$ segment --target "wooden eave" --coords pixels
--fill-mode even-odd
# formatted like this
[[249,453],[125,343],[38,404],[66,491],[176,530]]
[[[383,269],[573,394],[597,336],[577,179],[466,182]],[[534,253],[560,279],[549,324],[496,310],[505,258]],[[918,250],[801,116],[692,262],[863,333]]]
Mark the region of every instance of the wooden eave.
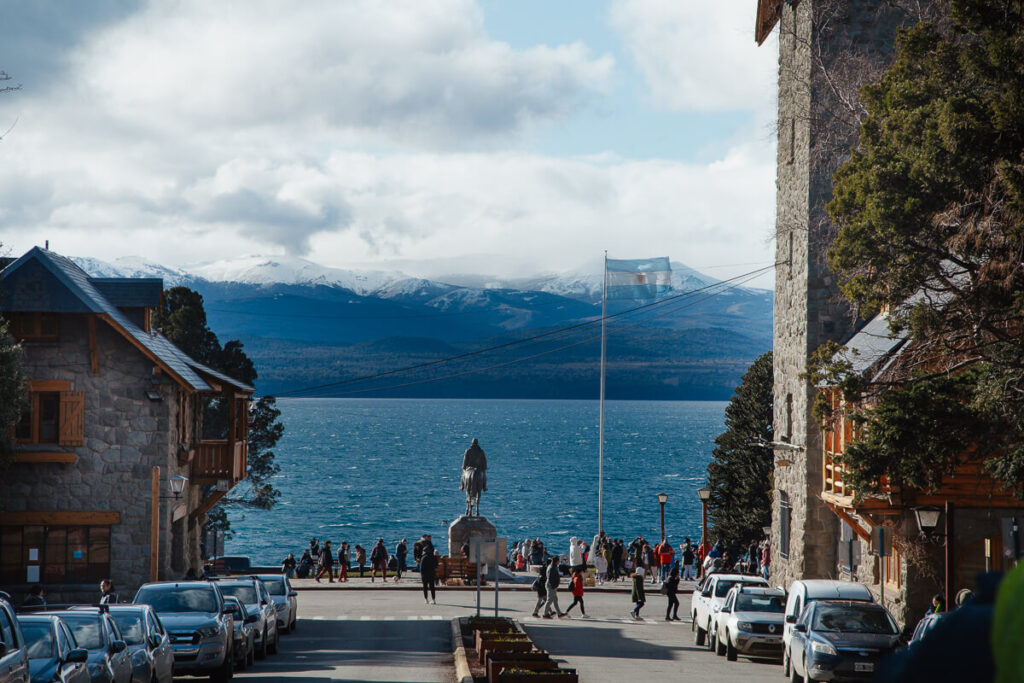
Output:
[[779,21],[783,4],[783,0],[758,0],[758,4],[755,28],[755,41],[759,46],[763,44],[770,34],[774,27]]

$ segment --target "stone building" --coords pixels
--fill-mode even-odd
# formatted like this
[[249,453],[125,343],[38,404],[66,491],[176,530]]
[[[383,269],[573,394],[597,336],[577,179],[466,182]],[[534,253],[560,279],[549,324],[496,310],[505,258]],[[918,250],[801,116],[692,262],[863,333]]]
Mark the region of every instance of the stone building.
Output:
[[[817,390],[803,376],[809,355],[826,340],[862,348],[865,372],[898,350],[898,339],[878,346],[888,335],[885,319],[863,322],[840,293],[825,258],[836,232],[824,209],[832,194],[832,174],[848,157],[863,115],[856,98],[860,86],[879,77],[891,60],[896,30],[924,18],[930,3],[903,3],[921,13],[911,14],[899,4],[882,1],[844,2],[837,0],[758,0],[754,39],[760,44],[778,27],[779,45],[776,258],[774,345],[774,489],[772,515],[772,582],[785,585],[798,578],[843,578],[865,582],[884,599],[897,618],[912,627],[935,586],[934,563],[943,564],[934,547],[920,547],[913,509],[949,498],[912,495],[858,509],[831,459],[854,437],[848,424],[837,424],[825,433],[812,411]],[[1000,515],[1008,514],[1006,497],[992,498],[991,486],[975,477],[976,494],[959,500],[973,502],[973,510],[961,511],[953,545],[953,583],[969,586],[973,570],[984,565],[983,541],[999,542]],[[895,530],[900,553],[883,563],[870,554],[870,532],[882,524]]]
[[[29,583],[43,583],[51,596],[94,593],[99,578],[109,577],[125,592],[152,578],[177,578],[200,565],[200,529],[206,513],[247,471],[247,406],[254,389],[196,362],[151,328],[152,316],[162,297],[161,279],[92,279],[67,257],[36,247],[0,271],[1,310],[13,333],[23,344],[28,389],[20,420],[16,426],[14,462],[6,463],[0,488],[0,586],[19,594]],[[227,432],[208,440],[203,433],[204,404],[214,400],[226,402]],[[186,479],[180,495],[172,494],[171,483],[180,483]]]

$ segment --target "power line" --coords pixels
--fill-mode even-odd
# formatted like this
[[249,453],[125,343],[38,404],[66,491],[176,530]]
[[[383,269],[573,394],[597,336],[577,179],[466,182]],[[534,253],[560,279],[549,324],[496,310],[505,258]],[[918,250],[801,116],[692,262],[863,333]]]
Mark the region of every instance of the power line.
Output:
[[[579,329],[601,321],[593,320],[472,352],[406,367],[326,384],[283,392],[277,392],[276,396],[317,391],[369,380],[452,362],[488,352],[501,350],[524,343]],[[694,301],[686,301],[684,305],[678,306],[631,324],[614,328],[612,333],[619,333],[696,305],[752,280],[767,270],[774,268],[775,264],[718,283],[646,304],[607,316],[608,320],[658,306],[663,306],[725,284],[730,285]],[[388,390],[454,378],[470,374],[492,370],[571,348],[598,339],[600,336],[592,336],[579,341],[535,354],[482,368],[472,369],[452,374],[394,385],[342,392],[348,395]]]

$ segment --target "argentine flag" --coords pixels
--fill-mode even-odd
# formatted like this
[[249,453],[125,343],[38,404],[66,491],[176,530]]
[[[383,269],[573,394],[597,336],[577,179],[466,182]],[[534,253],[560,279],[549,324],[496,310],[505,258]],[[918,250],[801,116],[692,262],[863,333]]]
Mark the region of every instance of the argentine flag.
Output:
[[606,299],[653,299],[671,290],[671,265],[668,257],[657,257],[646,259],[606,259]]

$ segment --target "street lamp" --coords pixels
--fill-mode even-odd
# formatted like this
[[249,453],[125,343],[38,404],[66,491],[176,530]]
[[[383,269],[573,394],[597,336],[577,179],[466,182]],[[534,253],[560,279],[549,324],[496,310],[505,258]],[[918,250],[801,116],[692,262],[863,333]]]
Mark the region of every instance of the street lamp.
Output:
[[152,469],[151,490],[151,518],[150,581],[158,581],[159,553],[159,534],[160,530],[159,505],[159,500],[178,500],[183,492],[188,481],[187,477],[179,475],[169,478],[168,483],[172,496],[160,496],[160,487],[161,468],[155,465]]
[[938,524],[942,509],[932,506],[914,508],[913,510],[918,527],[922,534],[931,539]]
[[707,503],[710,498],[711,492],[709,488],[703,487],[696,491],[701,502],[702,510],[702,534],[701,545],[705,550],[705,556],[708,550],[707,513]]
[[914,515],[922,535],[930,540],[943,539],[944,550],[945,606],[947,610],[951,609],[952,603],[952,591],[954,583],[954,570],[953,545],[955,506],[953,502],[946,500],[945,505],[945,526],[944,533],[936,533],[942,509],[934,506],[928,506],[913,508]]
[[763,533],[765,537],[770,537],[771,533],[771,526],[763,526],[762,529]]
[[188,480],[188,478],[181,475],[177,475],[169,479],[169,487],[175,499],[178,498],[184,490],[186,484]]
[[663,544],[666,538],[665,533],[665,506],[667,502],[668,495],[664,493],[658,493],[657,497],[660,507],[661,540]]

